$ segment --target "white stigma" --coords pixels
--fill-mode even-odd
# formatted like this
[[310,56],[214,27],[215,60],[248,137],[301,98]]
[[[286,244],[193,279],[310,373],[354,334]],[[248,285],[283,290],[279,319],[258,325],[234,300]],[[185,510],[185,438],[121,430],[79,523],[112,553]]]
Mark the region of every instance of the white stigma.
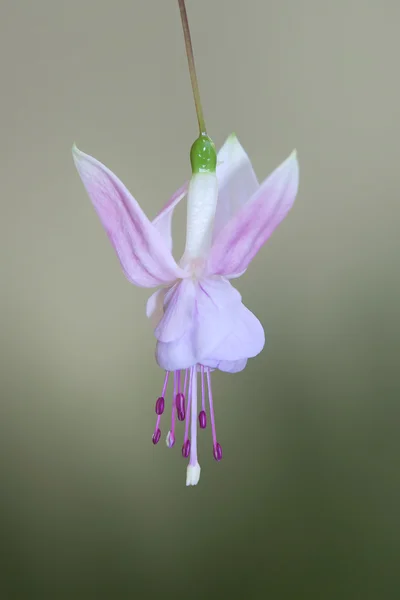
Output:
[[190,182],[187,199],[187,226],[186,245],[183,262],[187,262],[193,259],[206,256],[211,246],[213,228],[218,196],[218,186],[216,173],[206,172],[200,172],[193,175]]
[[189,465],[187,468],[186,486],[192,486],[197,485],[198,481],[199,483],[201,469],[199,464],[197,461],[195,465]]

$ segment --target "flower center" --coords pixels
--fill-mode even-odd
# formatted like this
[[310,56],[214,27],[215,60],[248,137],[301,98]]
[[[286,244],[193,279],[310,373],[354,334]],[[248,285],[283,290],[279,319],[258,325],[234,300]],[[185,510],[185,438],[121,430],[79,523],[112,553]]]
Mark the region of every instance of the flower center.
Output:
[[[166,443],[169,448],[174,447],[176,439],[175,435],[176,419],[185,423],[183,442],[181,453],[184,458],[189,458],[189,464],[187,468],[187,478],[186,485],[196,485],[200,477],[200,468],[197,456],[197,423],[201,429],[206,429],[207,425],[206,398],[206,386],[208,394],[209,412],[211,424],[213,444],[213,454],[216,461],[220,461],[222,457],[222,448],[217,441],[211,381],[211,369],[202,365],[196,365],[188,369],[173,372],[173,386],[171,420],[171,425],[166,437]],[[157,419],[152,439],[154,445],[158,444],[161,436],[160,421],[165,408],[165,399],[170,376],[170,372],[166,371],[161,397],[156,400],[155,411],[157,415]],[[197,394],[198,390],[197,381],[198,371],[200,375],[201,399],[201,409],[198,413],[197,400]],[[188,400],[186,406],[186,396]]]
[[206,259],[204,258],[198,257],[200,258],[195,258],[191,259],[187,267],[188,268],[192,278],[193,279],[198,281],[198,280],[202,279],[203,276],[205,271],[206,263]]

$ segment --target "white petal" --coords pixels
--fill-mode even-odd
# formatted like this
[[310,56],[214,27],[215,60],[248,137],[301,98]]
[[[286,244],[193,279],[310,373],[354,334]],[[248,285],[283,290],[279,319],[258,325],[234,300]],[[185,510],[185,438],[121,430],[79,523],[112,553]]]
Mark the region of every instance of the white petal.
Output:
[[258,189],[259,184],[250,160],[235,134],[231,134],[218,153],[217,173],[218,183],[218,200],[213,233],[213,240],[227,222],[237,211],[253,194]]
[[173,245],[171,230],[173,214],[176,207],[187,194],[188,182],[187,182],[176,191],[153,221],[152,223],[160,233],[163,238],[166,245],[171,252]]

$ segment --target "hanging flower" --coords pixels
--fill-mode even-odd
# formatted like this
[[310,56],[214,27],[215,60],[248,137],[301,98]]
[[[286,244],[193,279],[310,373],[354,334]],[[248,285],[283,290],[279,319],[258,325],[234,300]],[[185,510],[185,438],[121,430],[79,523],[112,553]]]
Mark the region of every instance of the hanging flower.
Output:
[[[216,157],[214,146],[206,135],[202,134],[192,147],[191,157],[193,174],[191,180],[176,192],[152,222],[147,217],[121,181],[103,164],[74,147],[73,152],[75,163],[84,185],[118,257],[127,279],[137,286],[157,289],[147,302],[147,316],[155,320],[156,361],[165,372],[164,386],[155,406],[157,420],[152,440],[155,445],[161,438],[160,421],[164,410],[168,381],[172,378],[173,386],[171,425],[166,438],[168,448],[175,445],[175,420],[185,421],[182,455],[189,460],[186,485],[197,485],[201,473],[197,455],[197,422],[202,430],[207,426],[206,394],[208,398],[214,457],[218,462],[223,456],[216,434],[210,372],[216,369],[232,373],[244,370],[248,359],[260,353],[265,341],[263,328],[258,319],[243,305],[241,296],[229,281],[244,273],[251,261],[292,207],[298,190],[298,162],[294,151],[260,186],[248,157],[234,134],[229,137]],[[177,263],[172,254],[171,224],[174,208],[187,195],[187,232],[185,253]],[[201,410],[198,410],[198,377],[200,378]]]

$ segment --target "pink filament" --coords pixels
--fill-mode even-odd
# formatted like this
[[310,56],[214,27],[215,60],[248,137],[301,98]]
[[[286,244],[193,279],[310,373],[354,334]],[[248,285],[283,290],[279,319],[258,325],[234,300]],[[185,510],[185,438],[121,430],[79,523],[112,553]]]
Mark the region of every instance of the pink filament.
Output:
[[[189,424],[191,407],[192,391],[192,384],[193,368],[190,368],[189,380],[189,384],[188,399],[186,410],[186,415],[184,439],[184,444],[185,444],[188,438]],[[185,380],[185,384],[186,386],[186,382]]]
[[173,390],[172,405],[171,422],[171,426],[170,431],[173,437],[174,440],[175,438],[175,428],[176,406],[176,402],[175,402],[177,390],[177,382],[179,371],[178,372],[174,372],[174,381]]
[[205,396],[204,377],[204,367],[205,366],[201,365],[201,382],[202,400],[202,409],[205,413]]
[[210,371],[207,367],[206,375],[207,374],[208,395],[209,399],[210,410],[211,426],[212,430],[213,446],[215,447],[217,443],[215,420],[213,404],[212,390],[211,385],[211,380]]
[[[170,372],[168,371],[166,371],[161,397],[165,398],[169,377]],[[157,431],[159,428],[161,417],[161,415],[158,415],[157,418],[155,427],[154,432],[154,436],[157,432]]]

